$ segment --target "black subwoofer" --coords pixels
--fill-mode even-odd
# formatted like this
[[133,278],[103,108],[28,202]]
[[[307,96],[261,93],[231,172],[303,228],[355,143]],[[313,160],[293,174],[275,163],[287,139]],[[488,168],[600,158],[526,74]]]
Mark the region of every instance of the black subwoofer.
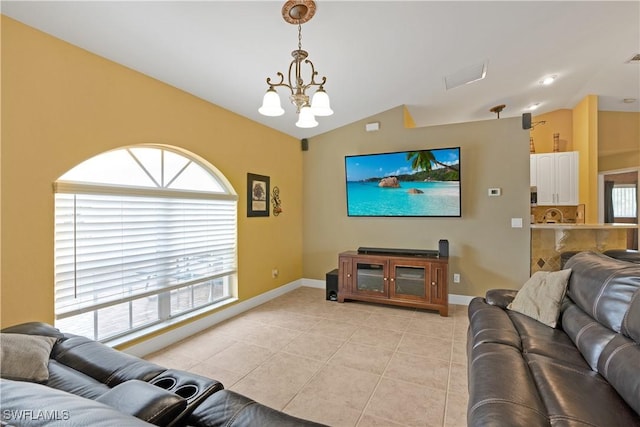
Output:
[[338,268],[326,273],[326,300],[333,301],[337,301],[338,295],[338,276],[339,272]]

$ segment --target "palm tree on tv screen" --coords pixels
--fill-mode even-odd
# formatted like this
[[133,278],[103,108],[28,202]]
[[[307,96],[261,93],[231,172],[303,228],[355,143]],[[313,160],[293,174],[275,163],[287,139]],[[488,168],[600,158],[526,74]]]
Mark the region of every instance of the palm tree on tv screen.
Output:
[[458,169],[454,168],[453,166],[447,165],[437,160],[435,156],[431,150],[424,150],[420,151],[412,151],[407,153],[407,160],[411,160],[411,167],[415,170],[422,170],[428,172],[432,170],[432,164],[436,164],[441,166],[451,171],[458,172]]

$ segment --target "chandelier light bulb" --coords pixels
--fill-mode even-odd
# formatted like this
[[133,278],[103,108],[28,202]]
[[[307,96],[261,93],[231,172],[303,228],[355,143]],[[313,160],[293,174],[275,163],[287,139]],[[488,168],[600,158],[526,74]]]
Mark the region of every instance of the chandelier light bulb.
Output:
[[271,86],[265,94],[263,100],[263,104],[258,110],[260,114],[273,117],[283,115],[285,111],[281,106],[280,98],[277,92]]
[[308,105],[302,107],[300,111],[298,120],[295,125],[300,128],[312,128],[318,126],[318,122],[316,121],[311,109]]
[[312,98],[311,107],[314,116],[329,116],[333,114],[333,111],[330,107],[330,103],[329,96],[321,86],[314,94]]

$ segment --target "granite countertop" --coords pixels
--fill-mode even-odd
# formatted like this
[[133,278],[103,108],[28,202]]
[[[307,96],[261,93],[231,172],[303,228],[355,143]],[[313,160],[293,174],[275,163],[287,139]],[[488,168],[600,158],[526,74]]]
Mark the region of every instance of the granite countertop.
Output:
[[595,229],[627,229],[638,228],[638,224],[618,223],[603,223],[589,224],[563,223],[536,223],[530,225],[532,229],[540,229],[563,230]]

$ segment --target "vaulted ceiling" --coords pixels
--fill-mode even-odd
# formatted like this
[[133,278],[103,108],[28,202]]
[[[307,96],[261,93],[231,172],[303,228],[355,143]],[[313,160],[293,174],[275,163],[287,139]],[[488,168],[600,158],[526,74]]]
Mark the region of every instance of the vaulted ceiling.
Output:
[[[282,1],[66,1],[2,1],[2,13],[21,22],[297,138],[308,138],[401,105],[406,105],[417,126],[422,126],[490,119],[496,116],[488,110],[497,104],[507,105],[500,117],[520,116],[530,105],[539,104],[535,114],[573,107],[587,94],[599,95],[599,110],[640,112],[640,61],[629,61],[640,52],[640,2],[636,1],[470,1],[319,1],[314,18],[302,26],[302,48],[307,50],[320,76],[327,76],[325,88],[331,99],[334,116],[318,118],[319,126],[311,129],[297,129],[295,109],[283,90],[279,91],[286,113],[279,117],[264,117],[257,112],[267,87],[266,77],[276,78],[277,71],[286,73],[298,40],[297,28],[281,18]],[[447,90],[445,79],[456,78],[476,67],[486,67],[486,78]],[[553,85],[543,86],[538,82],[550,75],[558,76]]]

